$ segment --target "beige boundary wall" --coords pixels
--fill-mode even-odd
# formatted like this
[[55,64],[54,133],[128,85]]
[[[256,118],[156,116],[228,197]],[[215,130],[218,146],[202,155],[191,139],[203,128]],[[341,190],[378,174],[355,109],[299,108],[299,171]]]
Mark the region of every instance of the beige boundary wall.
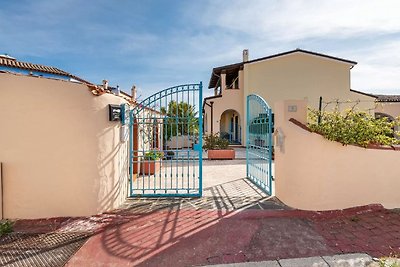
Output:
[[400,102],[378,102],[376,108],[375,107],[375,112],[379,112],[382,113],[389,115],[394,118],[396,118],[400,116]]
[[0,160],[3,165],[3,201],[5,218],[38,218],[60,216],[72,216],[91,215],[118,207],[126,199],[128,174],[127,149],[128,142],[120,142],[121,123],[108,121],[108,104],[120,104],[126,102],[122,98],[109,94],[94,96],[84,84],[2,73],[0,77]]
[[[381,204],[388,208],[400,208],[400,195],[399,191],[400,185],[400,151],[377,149],[367,149],[355,146],[344,146],[339,143],[330,141],[317,134],[308,131],[289,121],[292,117],[305,125],[306,121],[306,101],[300,100],[279,101],[275,106],[275,178],[276,196],[287,205],[295,208],[309,210],[321,210],[342,209],[362,205],[377,203]],[[293,106],[297,107],[297,112],[290,112],[287,110],[294,110]]]

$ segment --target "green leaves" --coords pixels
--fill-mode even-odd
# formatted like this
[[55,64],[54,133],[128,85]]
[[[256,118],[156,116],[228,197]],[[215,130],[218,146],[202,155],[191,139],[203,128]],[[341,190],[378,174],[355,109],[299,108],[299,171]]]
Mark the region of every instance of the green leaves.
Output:
[[144,156],[144,160],[157,160],[163,157],[163,153],[159,151],[155,150],[147,152],[146,152]]
[[[364,112],[356,111],[354,109],[348,110],[343,113],[336,109],[332,112],[320,112],[311,108],[309,111],[309,123],[308,125],[311,131],[319,133],[329,140],[340,142],[345,145],[352,144],[358,145],[366,147],[370,144],[379,145],[393,145],[400,144],[400,140],[396,139],[394,130],[395,126],[400,126],[400,119],[391,122],[385,117],[377,119],[371,115]],[[317,124],[319,115],[321,118],[321,123]]]
[[226,139],[221,138],[218,133],[217,134],[213,134],[207,135],[204,137],[204,142],[203,149],[208,150],[218,150],[227,149],[229,145],[229,141]]
[[5,234],[12,232],[13,224],[11,221],[7,220],[3,221],[0,221],[0,237],[4,235]]

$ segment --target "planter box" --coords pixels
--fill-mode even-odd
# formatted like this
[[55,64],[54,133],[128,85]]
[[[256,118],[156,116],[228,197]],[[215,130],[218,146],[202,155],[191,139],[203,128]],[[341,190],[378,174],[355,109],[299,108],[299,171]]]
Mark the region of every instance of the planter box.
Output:
[[161,166],[161,162],[159,161],[142,161],[141,163],[140,172],[141,174],[146,175],[153,175],[159,170]]
[[227,159],[231,160],[235,158],[235,150],[231,149],[226,149],[228,150],[208,150],[208,159],[212,160],[217,159]]

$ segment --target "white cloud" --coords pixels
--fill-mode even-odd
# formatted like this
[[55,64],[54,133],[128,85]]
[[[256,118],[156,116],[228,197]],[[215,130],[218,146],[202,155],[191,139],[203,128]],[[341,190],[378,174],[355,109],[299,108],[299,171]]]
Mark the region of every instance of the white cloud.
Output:
[[[165,20],[165,33],[146,27],[146,23],[141,27],[129,24],[130,18],[124,4],[117,5],[102,0],[96,7],[88,4],[73,11],[67,9],[72,6],[78,6],[79,0],[69,0],[65,3],[49,4],[49,0],[41,0],[28,6],[17,6],[21,12],[10,12],[6,10],[0,10],[0,35],[8,36],[0,42],[3,52],[22,56],[29,55],[53,58],[69,53],[90,63],[77,60],[77,67],[84,78],[98,80],[106,78],[128,90],[133,82],[143,89],[143,96],[177,83],[203,81],[206,88],[213,67],[240,62],[242,49],[249,48],[252,59],[290,50],[297,47],[357,61],[359,63],[352,71],[352,88],[369,92],[382,93],[400,93],[395,89],[400,88],[400,21],[397,14],[400,9],[400,1],[384,0],[379,1],[361,0],[330,0],[326,1],[316,0],[230,0],[189,1],[181,4],[180,16],[165,18],[179,21],[174,28],[167,26],[170,21]],[[109,23],[104,14],[104,10],[117,12],[126,11],[125,16],[120,17],[117,24]],[[144,22],[151,18],[150,13],[139,11],[134,15],[140,17]],[[96,68],[95,64],[98,59],[107,63],[107,68]]]
[[379,1],[375,0],[356,0],[352,1],[342,0],[329,1],[311,0],[293,0],[275,1],[255,0],[251,1],[241,0],[227,2],[214,0],[208,3],[208,7],[201,21],[203,26],[215,29],[219,32],[232,35],[231,40],[227,42],[221,37],[219,44],[225,48],[225,55],[232,57],[222,64],[238,62],[233,55],[240,55],[241,49],[250,47],[250,57],[255,58],[294,49],[298,47],[348,59],[358,61],[358,65],[352,70],[352,88],[373,93],[400,94],[400,28],[400,21],[398,13],[400,9],[400,1],[392,0]]
[[307,38],[326,36],[341,38],[362,34],[375,33],[388,33],[400,31],[400,21],[398,16],[398,12],[400,8],[400,2],[395,0],[377,1],[356,0],[350,1],[346,0],[326,1],[314,0],[256,1],[243,1],[213,1],[209,3],[209,11],[206,12],[204,20],[207,25],[215,25],[224,29],[239,31],[261,36],[265,36],[272,40],[289,41]]
[[391,41],[384,41],[376,43],[359,50],[349,51],[347,52],[356,58],[358,58],[359,65],[358,63],[351,72],[352,74],[352,88],[354,89],[372,93],[385,94],[400,94],[400,40],[393,40]]

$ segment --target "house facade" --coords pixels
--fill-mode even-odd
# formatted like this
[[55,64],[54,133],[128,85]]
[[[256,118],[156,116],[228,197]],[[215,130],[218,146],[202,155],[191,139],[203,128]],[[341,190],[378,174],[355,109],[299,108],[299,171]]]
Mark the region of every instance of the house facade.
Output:
[[[318,109],[320,96],[326,108],[332,109],[337,101],[342,102],[341,109],[357,103],[357,107],[363,110],[375,110],[375,97],[350,90],[351,78],[351,70],[357,63],[349,60],[304,50],[295,50],[252,60],[248,60],[248,50],[243,50],[243,61],[239,63],[213,68],[208,88],[213,90],[213,95],[205,98],[203,103],[204,123],[204,134],[218,133],[229,139],[231,143],[245,145],[246,105],[246,96],[250,94],[257,94],[264,98],[272,109],[277,101],[288,99],[299,100],[307,99],[310,107]],[[346,104],[347,100],[351,102]],[[332,102],[332,105],[326,104]]]

